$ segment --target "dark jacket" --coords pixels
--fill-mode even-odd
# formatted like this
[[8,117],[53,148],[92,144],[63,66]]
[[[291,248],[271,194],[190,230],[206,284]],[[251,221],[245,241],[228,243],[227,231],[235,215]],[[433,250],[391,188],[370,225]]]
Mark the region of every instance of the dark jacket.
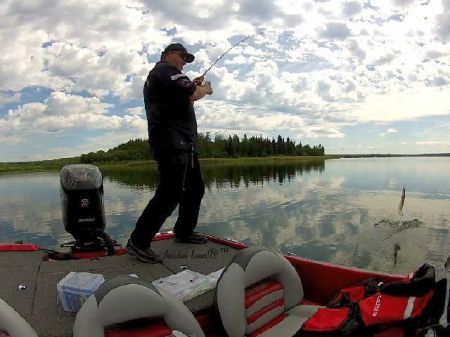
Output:
[[155,159],[158,160],[166,156],[170,156],[179,151],[191,151],[198,152],[197,145],[197,124],[193,105],[189,98],[196,91],[196,85],[185,75],[175,67],[163,61],[156,63],[154,68],[150,71],[144,86],[143,91],[148,124],[149,139]]

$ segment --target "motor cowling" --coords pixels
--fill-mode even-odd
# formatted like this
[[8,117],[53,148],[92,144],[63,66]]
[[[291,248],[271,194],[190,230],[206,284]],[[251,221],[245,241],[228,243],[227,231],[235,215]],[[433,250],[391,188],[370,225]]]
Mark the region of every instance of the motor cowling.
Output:
[[60,176],[60,193],[62,209],[62,215],[63,221],[66,231],[72,234],[78,244],[82,244],[96,241],[99,234],[104,232],[105,226],[105,219],[103,199],[103,178],[99,169],[95,166],[88,164],[74,164],[65,166],[61,169]]

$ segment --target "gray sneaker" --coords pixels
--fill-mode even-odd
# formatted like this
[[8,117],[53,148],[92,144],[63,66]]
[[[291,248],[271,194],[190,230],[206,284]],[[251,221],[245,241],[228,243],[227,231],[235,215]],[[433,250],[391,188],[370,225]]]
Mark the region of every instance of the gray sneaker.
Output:
[[176,237],[175,240],[177,242],[184,243],[203,244],[207,243],[207,238],[204,236],[198,233],[195,233],[195,232],[190,235],[186,237]]
[[154,251],[150,248],[145,249],[141,249],[137,247],[132,243],[130,239],[129,239],[126,246],[128,253],[129,254],[135,256],[143,262],[148,263],[158,263],[162,262],[162,258],[154,253]]

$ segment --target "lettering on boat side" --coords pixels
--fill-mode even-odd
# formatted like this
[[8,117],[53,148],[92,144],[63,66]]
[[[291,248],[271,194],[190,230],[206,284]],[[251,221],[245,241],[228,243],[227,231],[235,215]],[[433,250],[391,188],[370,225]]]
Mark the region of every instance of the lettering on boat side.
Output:
[[167,249],[164,253],[162,257],[172,259],[215,259],[222,253],[228,253],[228,247],[221,247],[220,249],[214,248],[210,248],[206,250],[192,249],[183,249],[175,250]]
[[376,301],[373,312],[372,316],[375,317],[377,316],[379,309],[381,305],[381,295],[378,295]]

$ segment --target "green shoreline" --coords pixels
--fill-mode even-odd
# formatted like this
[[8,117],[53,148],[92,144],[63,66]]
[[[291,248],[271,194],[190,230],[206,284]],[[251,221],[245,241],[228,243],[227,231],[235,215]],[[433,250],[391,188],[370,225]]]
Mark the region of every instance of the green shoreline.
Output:
[[[200,159],[203,167],[217,166],[240,165],[246,166],[249,165],[280,165],[290,163],[309,161],[318,161],[328,159],[335,159],[339,156],[325,155],[327,156],[288,156],[266,157],[225,158],[208,158]],[[73,158],[64,158],[60,159],[31,162],[12,162],[0,163],[0,173],[40,172],[51,171],[58,171],[64,166],[70,164],[77,164],[81,162],[78,156]],[[142,168],[156,165],[156,162],[152,160],[142,160],[138,161],[104,162],[96,163],[92,163],[102,169],[121,169]]]
[[[204,158],[200,159],[203,167],[218,166],[224,166],[241,165],[245,166],[252,165],[279,165],[298,162],[345,158],[366,158],[389,157],[449,157],[450,153],[431,153],[429,154],[346,154],[318,156],[282,156],[260,157],[224,158]],[[0,173],[40,172],[51,171],[58,171],[64,166],[70,164],[76,164],[80,163],[80,157],[74,157],[70,158],[65,158],[50,160],[27,162],[0,162]],[[93,164],[102,169],[120,169],[143,168],[156,165],[155,161],[151,160],[139,160],[137,161],[101,162]]]

